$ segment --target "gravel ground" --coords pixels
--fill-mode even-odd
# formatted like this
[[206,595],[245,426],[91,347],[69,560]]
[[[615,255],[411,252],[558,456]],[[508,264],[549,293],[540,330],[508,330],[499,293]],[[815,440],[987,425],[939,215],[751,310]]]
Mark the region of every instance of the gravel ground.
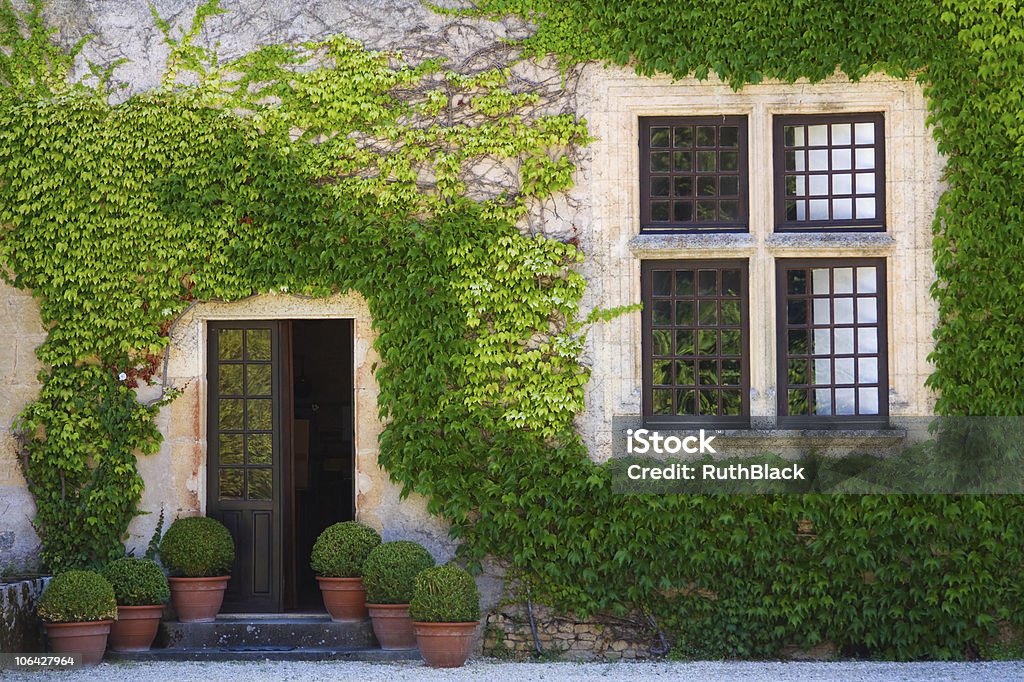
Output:
[[672,662],[606,663],[505,663],[480,660],[456,670],[432,670],[418,663],[290,662],[221,662],[105,663],[93,668],[65,671],[0,672],[0,680],[18,681],[177,682],[196,679],[205,682],[273,682],[295,680],[380,682],[485,680],[489,682],[614,680],[644,681],[680,680],[754,682],[784,681],[819,682],[842,680],[886,682],[1009,680],[1024,680],[1024,661],[973,663],[881,663],[859,662],[820,663]]

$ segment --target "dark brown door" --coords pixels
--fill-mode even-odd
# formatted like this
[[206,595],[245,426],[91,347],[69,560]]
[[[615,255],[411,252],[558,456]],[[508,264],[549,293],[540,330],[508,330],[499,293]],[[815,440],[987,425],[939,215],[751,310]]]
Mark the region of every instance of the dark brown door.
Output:
[[246,322],[209,322],[208,413],[208,515],[222,521],[232,533],[236,547],[236,556],[222,612],[276,612],[282,610],[282,534],[284,435],[282,431],[284,384],[281,323],[271,321]]

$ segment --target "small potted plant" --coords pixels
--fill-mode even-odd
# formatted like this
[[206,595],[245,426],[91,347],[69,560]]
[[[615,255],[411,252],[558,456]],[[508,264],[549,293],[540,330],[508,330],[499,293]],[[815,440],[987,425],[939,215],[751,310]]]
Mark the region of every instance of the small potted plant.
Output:
[[117,619],[111,627],[109,641],[111,650],[121,652],[148,651],[157,633],[164,605],[170,597],[168,582],[161,568],[152,559],[125,557],[108,564],[101,573],[113,587],[117,603]]
[[311,556],[311,566],[317,575],[326,608],[332,619],[339,622],[348,622],[366,619],[368,614],[365,604],[365,591],[361,578],[363,564],[370,552],[382,542],[376,530],[354,521],[334,523],[324,530],[315,541]]
[[474,579],[463,569],[450,564],[422,570],[416,577],[412,601],[409,608],[419,649],[423,658],[429,666],[443,668],[463,666],[471,651],[475,632],[480,617],[479,592]]
[[416,647],[416,639],[409,613],[409,603],[412,598],[415,579],[419,572],[435,565],[434,559],[424,547],[412,541],[395,541],[381,544],[370,552],[363,566],[363,582],[366,592],[366,605],[371,619],[374,632],[382,649],[389,650],[411,649]]
[[38,616],[45,624],[51,652],[57,654],[81,653],[83,665],[97,665],[102,659],[111,625],[117,617],[117,605],[113,588],[103,576],[93,571],[71,570],[54,576],[40,598],[37,609]]
[[228,529],[215,519],[207,517],[188,517],[175,520],[161,541],[159,551],[161,561],[172,574],[169,580],[172,603],[180,621],[185,622],[213,622],[221,606],[235,555],[234,543]]

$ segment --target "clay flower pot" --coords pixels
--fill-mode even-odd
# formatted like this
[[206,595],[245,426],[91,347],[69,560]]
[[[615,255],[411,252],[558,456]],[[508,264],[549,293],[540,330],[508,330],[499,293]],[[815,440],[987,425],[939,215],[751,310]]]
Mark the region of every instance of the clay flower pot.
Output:
[[414,621],[413,625],[419,649],[422,657],[429,667],[452,668],[464,665],[471,651],[477,622],[439,623]]
[[405,650],[417,648],[416,637],[413,627],[413,622],[408,613],[408,604],[366,604],[371,619],[374,633],[380,645],[383,650]]
[[316,576],[322,593],[325,608],[334,622],[352,622],[364,620],[369,617],[365,602],[365,591],[361,578],[335,578]]
[[111,628],[112,620],[69,623],[46,623],[46,629],[50,652],[56,654],[82,653],[82,664],[90,666],[101,662],[106,648],[109,633]]
[[198,577],[194,578],[172,577],[168,579],[170,586],[172,604],[180,622],[209,622],[214,620],[221,607],[229,576],[218,577]]
[[149,650],[156,635],[163,611],[163,605],[129,606],[118,605],[118,619],[111,625],[109,643],[111,650],[121,652],[133,652]]

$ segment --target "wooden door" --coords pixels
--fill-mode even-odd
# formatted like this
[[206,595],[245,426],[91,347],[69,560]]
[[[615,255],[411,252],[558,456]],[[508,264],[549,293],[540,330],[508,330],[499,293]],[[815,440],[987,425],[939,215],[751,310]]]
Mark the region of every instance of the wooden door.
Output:
[[282,610],[282,531],[284,442],[282,425],[284,382],[281,323],[271,321],[209,322],[207,514],[223,522],[231,532],[236,546],[236,556],[222,612],[277,612]]

